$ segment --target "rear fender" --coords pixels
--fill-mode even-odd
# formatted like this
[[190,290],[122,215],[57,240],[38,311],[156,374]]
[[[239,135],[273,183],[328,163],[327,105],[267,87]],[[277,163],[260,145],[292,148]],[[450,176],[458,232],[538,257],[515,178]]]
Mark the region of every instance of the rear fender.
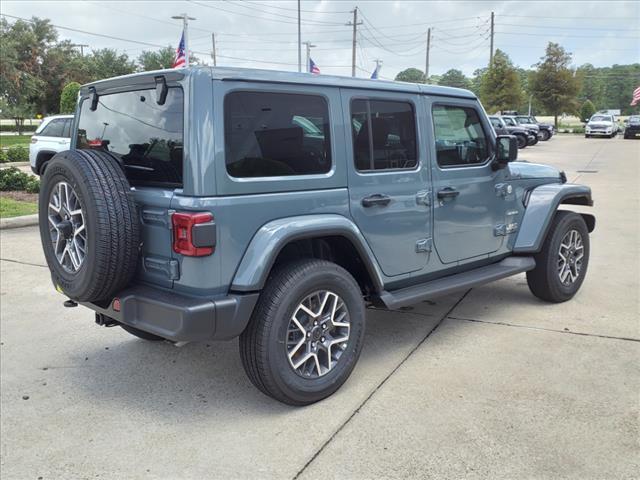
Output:
[[278,255],[287,244],[293,241],[330,236],[342,236],[349,240],[356,249],[377,291],[382,291],[383,287],[382,274],[374,259],[373,253],[356,225],[350,220],[343,216],[334,214],[324,214],[289,217],[271,221],[262,226],[253,237],[236,272],[230,290],[243,292],[256,291],[262,289]]
[[[526,201],[526,209],[513,249],[513,253],[534,253],[539,252],[545,239],[552,220],[558,208],[562,204],[593,206],[591,190],[587,185],[566,184],[549,184],[540,186],[530,191]],[[581,214],[585,220],[590,233],[595,227],[595,216],[588,214]]]

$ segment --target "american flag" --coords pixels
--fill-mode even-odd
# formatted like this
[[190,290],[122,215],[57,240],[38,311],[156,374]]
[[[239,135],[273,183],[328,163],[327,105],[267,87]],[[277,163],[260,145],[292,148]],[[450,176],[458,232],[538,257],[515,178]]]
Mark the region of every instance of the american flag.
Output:
[[633,92],[633,96],[632,101],[629,105],[634,106],[638,104],[639,101],[640,103],[640,87],[637,87]]
[[319,68],[311,58],[309,58],[309,73],[315,74],[319,74],[321,73]]
[[186,67],[185,47],[184,38],[184,33],[183,31],[181,38],[178,48],[176,49],[176,53],[172,69],[173,68],[177,68]]
[[380,67],[378,64],[375,69],[372,73],[370,78],[373,79],[378,79],[379,77],[379,71]]

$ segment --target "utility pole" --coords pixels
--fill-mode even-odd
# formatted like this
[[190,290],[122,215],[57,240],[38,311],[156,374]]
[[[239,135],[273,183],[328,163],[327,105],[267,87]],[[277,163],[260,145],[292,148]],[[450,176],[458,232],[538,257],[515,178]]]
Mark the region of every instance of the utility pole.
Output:
[[427,81],[429,76],[430,53],[431,33],[431,28],[429,27],[427,31],[427,42],[426,55],[425,76],[425,81]]
[[80,48],[81,56],[84,56],[84,47],[89,47],[89,45],[85,44],[72,44],[69,46],[74,47],[78,47]]
[[214,67],[217,66],[216,53],[215,34],[216,33],[212,33],[212,58]]
[[356,77],[356,56],[357,34],[357,26],[363,23],[362,22],[358,22],[357,17],[358,9],[356,6],[353,11],[353,22],[349,22],[345,25],[349,26],[353,26],[352,52],[352,77]]
[[306,46],[306,72],[310,74],[310,52],[311,48],[317,47],[311,43],[312,42],[307,41],[302,43]]
[[185,66],[189,68],[190,62],[190,56],[188,38],[188,21],[197,19],[193,17],[189,17],[185,12],[183,14],[170,17],[173,19],[181,19],[183,22],[183,31],[185,47]]
[[494,13],[492,10],[491,14],[490,35],[490,57],[489,68],[491,68],[493,58],[494,46]]
[[301,29],[301,0],[297,0],[298,16],[298,21],[297,26],[298,24],[298,72],[302,72],[302,64],[301,66],[302,58],[302,52]]

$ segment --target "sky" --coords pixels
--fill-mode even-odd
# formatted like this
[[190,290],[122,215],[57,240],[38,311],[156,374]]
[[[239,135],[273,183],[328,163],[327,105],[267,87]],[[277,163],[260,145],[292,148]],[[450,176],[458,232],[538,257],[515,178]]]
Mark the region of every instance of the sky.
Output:
[[[368,77],[374,68],[376,58],[382,62],[381,78],[393,78],[400,71],[411,66],[425,70],[427,29],[431,27],[430,74],[439,75],[453,67],[470,76],[475,69],[487,66],[491,44],[489,38],[491,12],[495,13],[494,46],[506,52],[517,66],[529,68],[538,61],[549,41],[557,42],[573,54],[574,65],[589,63],[599,67],[640,62],[640,1],[462,1],[374,0],[362,1],[340,0],[301,0],[302,40],[312,42],[311,56],[322,72],[328,74],[351,75],[352,46],[353,10],[358,6],[357,64],[357,76]],[[144,50],[154,50],[156,46],[177,45],[183,24],[170,16],[186,13],[195,19],[189,25],[190,50],[205,63],[212,64],[212,31],[216,36],[217,66],[247,67],[298,71],[297,27],[297,0],[280,0],[97,1],[87,0],[63,1],[21,1],[1,0],[0,13],[25,18],[36,16],[50,19],[55,26],[119,38],[114,39],[59,28],[60,38],[87,45],[84,52],[102,48],[115,48],[135,58]],[[301,54],[304,68],[305,46]]]

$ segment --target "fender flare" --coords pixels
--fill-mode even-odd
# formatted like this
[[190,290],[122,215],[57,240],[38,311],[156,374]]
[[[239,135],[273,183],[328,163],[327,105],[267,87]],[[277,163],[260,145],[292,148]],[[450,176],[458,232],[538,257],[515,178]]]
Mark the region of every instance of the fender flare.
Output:
[[41,150],[36,154],[35,165],[35,169],[38,175],[42,175],[43,171],[42,171],[44,164],[50,160],[54,156],[59,152],[48,150]]
[[[588,186],[573,184],[548,184],[533,188],[526,199],[526,208],[513,249],[513,253],[535,253],[539,252],[545,239],[554,215],[561,204],[594,206],[591,194],[591,190]],[[581,214],[587,224],[589,232],[593,231],[595,227],[595,216],[588,214]]]
[[374,260],[374,255],[357,226],[350,220],[342,215],[334,214],[321,214],[297,216],[279,219],[268,222],[259,229],[251,240],[235,273],[230,290],[244,292],[257,291],[263,288],[278,255],[285,246],[292,241],[330,236],[342,236],[351,242],[359,254],[370,276],[377,291],[383,291],[383,276],[378,266]]

